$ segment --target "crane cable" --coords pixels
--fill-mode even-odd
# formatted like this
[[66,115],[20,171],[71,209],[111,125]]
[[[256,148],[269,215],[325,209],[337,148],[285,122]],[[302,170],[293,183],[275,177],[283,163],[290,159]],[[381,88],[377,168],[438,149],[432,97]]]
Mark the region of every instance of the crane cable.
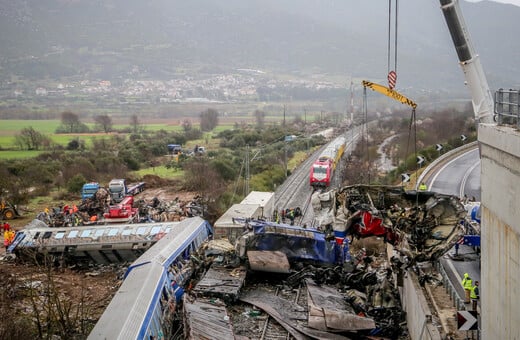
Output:
[[[388,43],[387,50],[388,76],[389,86],[392,90],[393,87],[390,80],[391,64],[391,38],[392,6],[392,0],[389,0],[388,11]],[[412,110],[409,127],[408,136],[406,155],[408,155],[412,130],[412,123],[414,129],[413,133],[414,137],[414,156],[417,161],[417,136],[416,113],[416,105],[412,106]],[[393,71],[395,72],[395,76],[394,81],[396,80],[397,68],[398,33],[398,8],[399,10],[398,1],[400,0],[395,0],[394,41],[394,60]],[[420,167],[416,167],[416,179],[417,177],[417,173]]]
[[362,106],[363,116],[363,120],[362,139],[364,139],[366,148],[367,166],[368,168],[366,172],[367,172],[368,184],[370,185],[371,180],[370,176],[371,170],[370,159],[368,135],[368,124],[367,103],[367,95],[366,86],[364,86],[363,89],[363,101]]
[[[392,0],[389,0],[388,7],[388,24],[387,59],[387,72],[389,88],[394,89],[397,76],[397,67],[398,53],[397,55],[398,47],[398,10],[398,1],[400,0],[395,0],[395,9],[394,32],[394,48],[393,67],[393,71],[391,68],[391,56],[392,26]],[[392,82],[391,77],[394,77]],[[393,73],[393,75],[390,74]]]

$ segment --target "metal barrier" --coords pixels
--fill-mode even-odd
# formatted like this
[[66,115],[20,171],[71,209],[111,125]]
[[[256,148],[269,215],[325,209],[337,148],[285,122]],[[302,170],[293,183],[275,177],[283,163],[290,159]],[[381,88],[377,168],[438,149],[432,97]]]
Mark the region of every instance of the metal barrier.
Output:
[[436,264],[438,272],[441,274],[442,278],[443,284],[446,290],[446,293],[449,294],[450,298],[453,302],[453,306],[458,310],[465,310],[466,308],[464,302],[460,296],[458,295],[456,290],[449,278],[443,266],[440,261],[437,261]]
[[516,90],[510,89],[508,90],[500,89],[495,92],[494,107],[495,119],[498,125],[516,125],[517,128],[520,128],[520,90]]

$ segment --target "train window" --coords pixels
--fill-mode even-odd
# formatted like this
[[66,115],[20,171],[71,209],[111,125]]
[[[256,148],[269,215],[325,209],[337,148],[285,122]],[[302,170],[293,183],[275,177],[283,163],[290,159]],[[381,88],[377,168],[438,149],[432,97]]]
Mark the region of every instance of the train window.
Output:
[[105,231],[105,229],[97,229],[95,232],[94,236],[97,237],[98,237],[102,236]]
[[124,230],[123,230],[121,234],[122,236],[126,236],[131,235],[132,229],[126,229]]
[[44,239],[50,238],[52,236],[52,232],[50,231],[48,231],[44,233],[42,237]]
[[156,226],[152,227],[152,228],[150,232],[150,235],[154,235],[158,234],[161,230],[161,227],[159,226]]
[[55,238],[56,239],[62,239],[64,237],[65,233],[65,231],[60,231],[56,233]]
[[317,174],[325,174],[327,173],[327,169],[324,167],[315,167],[314,169],[314,173]]
[[93,230],[88,229],[87,230],[83,230],[80,237],[89,237],[92,231]]
[[159,332],[159,328],[158,323],[156,318],[153,318],[150,326],[151,326],[152,333],[154,334],[158,334]]
[[37,239],[39,237],[40,233],[41,232],[36,232],[33,238],[33,239]]
[[72,230],[72,232],[71,230],[67,236],[67,238],[73,238],[77,237],[77,236],[79,232],[78,230]]
[[116,236],[118,233],[119,229],[115,228],[113,228],[108,231],[108,236]]
[[147,233],[145,232],[147,232],[149,228],[147,227],[139,227],[136,232],[136,235],[143,235]]

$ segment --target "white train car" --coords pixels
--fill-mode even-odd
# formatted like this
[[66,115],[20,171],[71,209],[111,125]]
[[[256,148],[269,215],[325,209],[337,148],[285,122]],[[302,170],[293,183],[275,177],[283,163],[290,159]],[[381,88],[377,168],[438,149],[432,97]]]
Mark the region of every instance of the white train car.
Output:
[[33,220],[26,228],[17,232],[14,241],[7,251],[15,253],[18,257],[32,259],[44,256],[51,256],[74,260],[74,262],[82,261],[102,264],[132,262],[144,253],[163,236],[169,233],[178,222],[97,225],[72,227],[51,228],[39,220]]

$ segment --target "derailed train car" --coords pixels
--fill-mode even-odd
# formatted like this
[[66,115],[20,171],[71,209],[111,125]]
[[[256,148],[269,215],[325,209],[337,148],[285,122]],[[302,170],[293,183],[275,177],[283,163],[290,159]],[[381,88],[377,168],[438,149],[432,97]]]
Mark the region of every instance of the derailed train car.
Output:
[[238,241],[238,252],[242,255],[252,250],[277,252],[283,252],[290,262],[305,262],[314,263],[322,265],[342,265],[351,261],[348,244],[336,239],[325,233],[316,229],[293,226],[258,220],[254,220],[236,219],[236,221],[244,224],[249,233],[244,234]]
[[104,264],[130,262],[135,260],[144,253],[162,237],[170,232],[179,222],[128,224],[119,224],[50,228],[40,220],[34,220],[23,229],[17,232],[12,245],[8,248],[8,252],[15,253],[19,258],[32,260],[50,256],[68,261]]
[[167,339],[174,338],[177,329],[174,322],[177,305],[180,301],[183,294],[183,289],[194,269],[191,265],[190,258],[212,234],[212,229],[208,222],[198,217],[192,217],[175,224],[169,234],[165,236],[144,254],[129,266],[125,274],[123,283],[90,334],[88,339]]

